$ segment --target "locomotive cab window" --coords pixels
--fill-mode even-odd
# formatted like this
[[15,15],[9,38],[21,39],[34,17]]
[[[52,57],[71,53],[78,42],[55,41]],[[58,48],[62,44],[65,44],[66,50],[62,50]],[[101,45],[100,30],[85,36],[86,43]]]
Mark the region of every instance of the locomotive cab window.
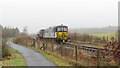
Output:
[[67,32],[68,31],[67,27],[57,27],[57,31],[60,32]]
[[61,31],[61,27],[58,27],[57,30],[58,32]]
[[64,31],[67,32],[69,30],[65,27],[64,26]]

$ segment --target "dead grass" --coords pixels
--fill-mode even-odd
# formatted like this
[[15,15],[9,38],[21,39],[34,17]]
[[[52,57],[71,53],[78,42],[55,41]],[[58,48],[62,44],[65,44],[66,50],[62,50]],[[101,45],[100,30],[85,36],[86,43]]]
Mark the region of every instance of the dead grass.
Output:
[[93,46],[94,47],[99,47],[97,48],[102,47],[104,47],[105,44],[101,43],[90,42],[78,41],[72,40],[66,43],[74,44],[75,46],[75,44],[78,45],[89,45],[89,44]]
[[[42,45],[43,44],[39,42],[41,41],[36,41],[40,43],[38,44],[36,44],[36,48],[31,47],[27,45],[26,46],[27,47],[35,50],[41,53],[45,56],[48,56],[45,58],[49,58],[49,60],[50,60],[56,64],[57,65],[61,64],[60,65],[61,67],[62,63],[58,61],[59,62],[54,62],[57,60],[53,60],[50,58],[48,57],[52,57],[53,59],[53,56],[62,60],[68,64],[65,65],[69,64],[75,66],[97,66],[97,60],[98,59],[94,58],[95,59],[91,58],[92,56],[88,54],[83,51],[81,51],[78,57],[79,58],[78,61],[75,61],[75,59],[70,59],[70,57],[74,57],[74,53],[70,56],[69,57],[63,56],[62,56],[58,53],[54,51],[52,53],[51,50],[48,50],[44,52],[45,51],[39,50],[40,44]],[[101,66],[105,66],[106,65],[102,62],[104,62],[103,60],[100,64]],[[107,63],[112,66],[113,64],[114,66],[114,62],[109,62],[111,63]],[[23,44],[20,44],[25,42],[21,41],[21,43],[19,42],[20,43],[16,43],[21,45]],[[52,45],[52,44],[47,42],[48,46]],[[90,42],[85,42],[88,44],[93,44]],[[29,42],[27,43],[30,43],[29,39],[25,41]],[[57,46],[54,46],[54,50],[56,47]],[[23,39],[24,41],[24,38],[21,38],[21,40]],[[78,42],[80,41],[75,41]],[[98,45],[97,42],[96,44]],[[25,44],[23,45],[25,46]],[[80,42],[81,44],[81,41]]]
[[[26,66],[25,60],[24,59],[20,53],[16,50],[15,50],[12,48],[8,46],[9,47],[8,51],[9,51],[11,55],[4,58],[3,57],[2,66]],[[26,68],[28,67],[23,67]]]

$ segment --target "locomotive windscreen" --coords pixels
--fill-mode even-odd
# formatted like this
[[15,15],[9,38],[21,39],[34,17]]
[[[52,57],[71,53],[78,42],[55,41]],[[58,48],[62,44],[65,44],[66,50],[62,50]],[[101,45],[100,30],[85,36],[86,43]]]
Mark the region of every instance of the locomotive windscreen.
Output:
[[68,28],[66,27],[57,27],[57,31],[60,32],[67,32],[68,30]]

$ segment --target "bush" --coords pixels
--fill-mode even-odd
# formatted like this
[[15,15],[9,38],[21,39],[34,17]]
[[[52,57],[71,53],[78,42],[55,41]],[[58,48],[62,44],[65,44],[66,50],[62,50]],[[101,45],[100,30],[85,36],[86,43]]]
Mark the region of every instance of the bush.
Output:
[[11,55],[8,50],[9,49],[9,45],[8,47],[3,41],[2,44],[2,58],[7,58],[5,57],[11,56]]
[[15,38],[13,42],[17,44],[28,46],[31,46],[33,41],[33,37],[32,39],[30,36],[22,34],[21,34]]

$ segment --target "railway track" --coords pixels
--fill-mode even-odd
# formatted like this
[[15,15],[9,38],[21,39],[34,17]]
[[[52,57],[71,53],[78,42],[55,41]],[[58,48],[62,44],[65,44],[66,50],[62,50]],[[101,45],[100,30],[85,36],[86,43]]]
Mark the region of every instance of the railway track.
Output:
[[[118,49],[119,47],[120,45],[118,45],[118,47],[113,49],[112,47],[112,49],[108,49],[106,48],[107,46],[103,47],[98,47],[100,48],[92,46],[88,46],[81,44],[74,44],[67,43],[63,44],[65,48],[71,49],[75,49],[75,46],[79,47],[78,48],[78,52],[82,51],[81,50],[87,53],[92,56],[97,56],[98,55],[98,51],[99,51],[100,57],[106,57],[104,56],[112,58],[118,65],[118,61],[120,60],[120,50]],[[114,44],[114,43],[112,44],[113,46]],[[110,44],[106,44],[108,45]],[[109,45],[108,48],[109,47],[110,47]],[[115,43],[115,44],[116,44],[117,43]]]
[[[81,50],[87,53],[89,53],[87,54],[94,56],[92,55],[97,55],[99,49],[100,53],[101,58],[102,57],[107,56],[111,57],[115,57],[115,53],[114,55],[115,50],[107,50],[103,47],[98,47],[100,48],[90,46],[86,46],[79,44],[80,45],[76,44],[78,45],[66,43],[62,45],[65,45],[63,47],[67,48],[68,49],[75,49],[75,46],[79,47],[78,48],[78,52],[82,51]],[[120,55],[120,51],[116,52]],[[104,53],[106,54],[101,54]],[[109,55],[106,55],[107,54]],[[117,55],[117,57],[118,57],[118,56]]]
[[66,43],[62,45],[73,48],[76,46],[78,46],[78,49],[90,51],[93,51],[94,52],[98,50],[98,49],[103,50],[103,48],[99,48],[90,46],[88,46],[81,44],[77,45],[79,44],[72,44]]
[[[70,43],[66,42],[67,43],[62,44],[64,43],[58,44],[56,45],[61,45],[59,46],[64,45],[62,46],[68,49],[75,49],[75,45],[76,47],[77,45],[78,51],[84,50],[83,51],[91,55],[97,55],[98,49],[100,52],[101,56],[114,56],[115,55],[114,52],[116,52],[116,50],[108,49],[106,51],[105,47],[97,47],[93,45],[89,44],[77,43],[72,43],[68,42]],[[117,50],[118,55],[119,53],[120,55],[120,50]],[[110,54],[106,55],[108,52]],[[103,53],[107,53],[105,54],[101,54]],[[52,42],[52,41],[51,40],[51,42]]]

